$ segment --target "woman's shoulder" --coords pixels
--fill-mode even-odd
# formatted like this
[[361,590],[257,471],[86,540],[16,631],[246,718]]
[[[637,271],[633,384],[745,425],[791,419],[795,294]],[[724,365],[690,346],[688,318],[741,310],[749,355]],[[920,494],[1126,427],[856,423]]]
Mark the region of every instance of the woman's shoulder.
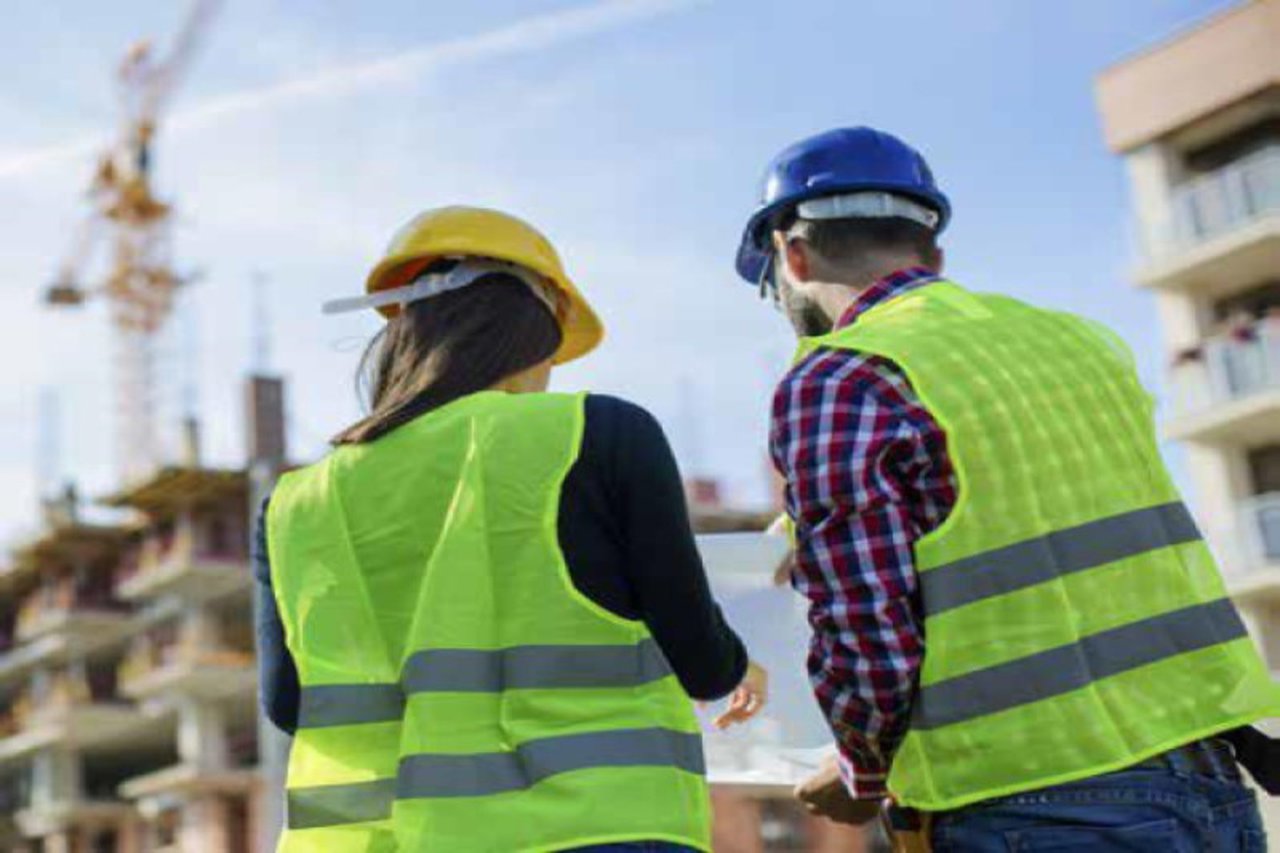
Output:
[[615,396],[600,394],[589,394],[585,400],[583,437],[580,460],[589,466],[602,465],[612,472],[612,476],[624,476],[628,479],[637,474],[637,468],[661,464],[671,453],[667,438],[657,418],[641,405]]
[[662,434],[661,426],[656,417],[641,405],[616,396],[592,393],[586,396],[584,406],[586,429],[597,434],[606,434],[623,432],[630,433],[637,431]]

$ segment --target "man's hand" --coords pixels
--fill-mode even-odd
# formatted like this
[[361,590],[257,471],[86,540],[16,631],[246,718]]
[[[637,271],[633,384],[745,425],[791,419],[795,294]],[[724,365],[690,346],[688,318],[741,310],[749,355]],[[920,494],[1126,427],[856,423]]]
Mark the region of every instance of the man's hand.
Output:
[[795,797],[802,802],[810,814],[825,817],[835,822],[858,826],[872,822],[881,814],[881,800],[859,800],[851,797],[841,778],[837,762],[834,757],[826,760],[816,774],[795,789]]
[[737,723],[743,723],[754,717],[766,704],[768,697],[768,685],[769,679],[767,671],[756,663],[750,662],[742,682],[732,695],[728,709],[714,720],[715,728],[723,730]]

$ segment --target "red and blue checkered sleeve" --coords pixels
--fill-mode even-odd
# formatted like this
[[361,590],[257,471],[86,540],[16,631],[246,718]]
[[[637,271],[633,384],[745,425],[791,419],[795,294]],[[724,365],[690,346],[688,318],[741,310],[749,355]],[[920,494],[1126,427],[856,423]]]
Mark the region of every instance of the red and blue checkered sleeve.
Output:
[[915,540],[941,523],[955,500],[955,484],[941,429],[922,406],[899,369],[888,361],[847,351],[819,350],[791,371],[778,388],[773,404],[770,444],[774,464],[787,482],[786,505],[796,527],[796,562],[792,585],[808,599],[812,636],[808,666],[815,694],[836,735],[844,778],[855,798],[882,798],[893,754],[905,733],[924,648],[913,548]]

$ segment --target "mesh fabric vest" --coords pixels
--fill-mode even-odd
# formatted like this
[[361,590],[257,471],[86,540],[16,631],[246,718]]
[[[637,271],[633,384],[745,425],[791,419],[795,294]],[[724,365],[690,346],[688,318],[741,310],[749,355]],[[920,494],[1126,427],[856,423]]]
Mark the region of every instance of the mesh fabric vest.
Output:
[[1010,298],[972,294],[947,281],[917,289],[872,309],[848,327],[802,344],[802,354],[816,347],[843,348],[884,357],[902,367],[925,407],[944,429],[959,485],[958,501],[944,523],[915,544],[927,647],[909,730],[894,759],[888,784],[903,805],[934,811],[1116,770],[1175,746],[1280,712],[1280,697],[1226,593],[1219,572],[1162,463],[1154,436],[1152,407],[1123,345],[1100,327],[1071,315],[1033,308]]
[[614,840],[664,839],[709,850],[709,810],[699,730],[692,707],[643,623],[624,620],[591,603],[573,587],[556,537],[560,488],[579,451],[583,421],[582,396],[484,392],[432,412],[367,445],[341,447],[320,463],[284,477],[269,503],[268,536],[274,591],[302,688],[300,719],[288,769],[288,827],[279,849],[286,851],[446,851],[450,853],[558,850]]

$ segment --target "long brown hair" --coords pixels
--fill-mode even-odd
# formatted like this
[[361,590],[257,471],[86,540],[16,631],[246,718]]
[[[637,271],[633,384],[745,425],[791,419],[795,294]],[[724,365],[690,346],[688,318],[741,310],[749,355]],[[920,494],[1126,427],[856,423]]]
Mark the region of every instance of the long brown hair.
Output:
[[[503,273],[492,273],[466,287],[410,304],[390,319],[364,352],[357,376],[357,390],[369,408],[366,416],[331,439],[334,444],[367,443],[430,411],[462,397],[493,387],[503,380],[550,359],[561,345],[562,333],[556,318],[519,278]],[[454,262],[446,261],[431,265],[428,272],[446,271]]]

